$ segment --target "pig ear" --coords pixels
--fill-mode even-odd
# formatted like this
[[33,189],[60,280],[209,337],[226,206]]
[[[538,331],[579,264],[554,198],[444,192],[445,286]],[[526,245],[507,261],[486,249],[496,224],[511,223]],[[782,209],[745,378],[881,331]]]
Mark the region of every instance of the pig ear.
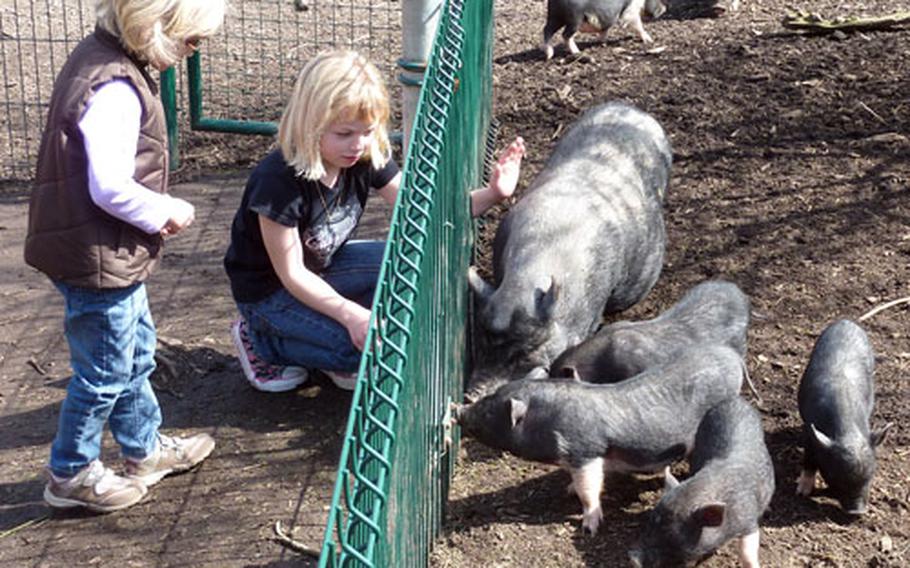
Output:
[[893,422],[890,422],[881,428],[872,432],[870,436],[870,441],[873,447],[879,446],[883,441],[887,433],[891,428],[893,426]]
[[482,302],[486,301],[493,293],[496,290],[480,276],[475,266],[470,266],[468,273],[468,282],[470,287],[479,300]]
[[514,428],[522,422],[527,412],[527,403],[520,400],[509,398],[509,403],[512,428]]
[[535,380],[545,379],[549,378],[546,368],[539,366],[533,369],[526,374],[522,379]]
[[668,491],[674,488],[680,484],[678,480],[671,472],[669,466],[666,466],[664,472],[664,491]]
[[548,288],[545,290],[538,288],[535,292],[535,300],[536,316],[539,321],[543,322],[547,322],[551,320],[553,316],[553,311],[559,295],[559,288],[554,277],[550,275],[550,282]]
[[726,505],[722,503],[711,503],[701,507],[693,513],[693,517],[697,524],[702,527],[718,527],[723,523]]
[[810,428],[813,435],[816,441],[821,445],[826,448],[831,448],[834,444],[833,440],[832,440],[826,435],[817,429],[814,424],[810,424]]
[[558,374],[558,378],[563,378],[572,379],[578,381],[582,380],[576,367],[572,366],[564,366],[559,370]]

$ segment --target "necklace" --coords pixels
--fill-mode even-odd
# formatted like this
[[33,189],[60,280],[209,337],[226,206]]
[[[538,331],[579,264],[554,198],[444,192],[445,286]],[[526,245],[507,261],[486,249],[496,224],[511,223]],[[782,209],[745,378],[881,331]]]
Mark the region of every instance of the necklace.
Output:
[[[325,213],[326,219],[330,222],[333,220],[332,215],[336,207],[337,207],[340,195],[341,189],[339,189],[339,193],[335,195],[331,202],[331,208],[329,205],[324,195],[326,191],[330,191],[332,190],[320,182],[317,182],[318,189],[317,193]],[[337,186],[342,179],[343,173],[339,173],[338,178],[336,178],[336,184]]]

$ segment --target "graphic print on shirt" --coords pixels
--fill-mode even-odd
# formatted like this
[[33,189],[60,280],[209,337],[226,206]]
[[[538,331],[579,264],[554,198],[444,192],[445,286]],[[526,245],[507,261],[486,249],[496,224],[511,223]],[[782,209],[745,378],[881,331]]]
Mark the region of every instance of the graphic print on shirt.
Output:
[[363,212],[363,209],[354,191],[344,191],[340,189],[329,190],[322,185],[318,190],[324,192],[323,199],[313,200],[308,225],[301,233],[301,240],[305,249],[305,259],[308,267],[318,271],[330,266],[332,256],[348,239],[354,231]]

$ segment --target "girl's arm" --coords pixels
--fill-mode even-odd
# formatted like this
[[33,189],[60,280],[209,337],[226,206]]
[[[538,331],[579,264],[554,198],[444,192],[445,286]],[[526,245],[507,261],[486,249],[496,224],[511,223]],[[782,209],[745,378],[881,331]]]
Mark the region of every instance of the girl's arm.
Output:
[[282,284],[295,298],[311,308],[337,321],[346,328],[354,345],[362,352],[365,344],[370,316],[370,310],[340,295],[322,278],[305,267],[302,245],[297,228],[284,226],[259,214],[259,223],[264,243],[272,265]]
[[186,201],[155,192],[138,183],[134,178],[137,145],[140,131],[141,103],[133,87],[126,81],[116,79],[105,84],[92,95],[78,125],[83,137],[88,162],[89,192],[94,203],[105,212],[150,234],[160,232],[165,236],[179,232],[193,221],[193,206]]
[[[521,163],[525,150],[524,140],[518,136],[501,154],[493,168],[488,186],[473,190],[471,194],[471,210],[473,216],[479,216],[492,206],[509,197],[513,194],[517,186]],[[401,180],[400,172],[385,186],[379,189],[379,193],[388,204],[394,205]]]

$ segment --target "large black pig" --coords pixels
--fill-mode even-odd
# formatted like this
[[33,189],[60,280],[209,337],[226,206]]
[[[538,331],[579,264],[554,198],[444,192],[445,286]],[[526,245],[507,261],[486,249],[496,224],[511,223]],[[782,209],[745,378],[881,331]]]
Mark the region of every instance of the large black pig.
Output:
[[536,369],[546,369],[559,354],[590,336],[601,322],[603,313],[624,310],[641,300],[653,287],[662,269],[665,246],[665,232],[662,208],[672,160],[669,142],[661,126],[651,116],[627,104],[612,102],[589,109],[565,134],[536,178],[500,223],[493,244],[493,285],[486,283],[473,268],[468,276],[476,301],[474,372],[468,389],[480,395],[499,385],[508,377],[522,376]]
[[807,367],[799,385],[798,400],[799,411],[803,421],[804,461],[796,492],[801,495],[810,495],[815,485],[816,473],[820,472],[832,493],[847,513],[857,515],[865,513],[868,506],[870,485],[876,469],[875,449],[882,441],[891,423],[876,431],[869,430],[874,407],[874,352],[866,333],[860,326],[849,320],[839,320],[827,327],[816,342]]
[[648,370],[626,381],[613,384],[595,384],[563,379],[523,379],[510,382],[476,402],[455,408],[455,417],[465,433],[492,447],[504,450],[524,459],[562,465],[572,474],[572,487],[584,506],[583,528],[595,534],[602,518],[600,495],[606,470],[653,472],[686,456],[693,447],[696,432],[703,415],[713,406],[738,394],[743,380],[741,357],[727,346],[697,346],[681,353],[675,360]]

